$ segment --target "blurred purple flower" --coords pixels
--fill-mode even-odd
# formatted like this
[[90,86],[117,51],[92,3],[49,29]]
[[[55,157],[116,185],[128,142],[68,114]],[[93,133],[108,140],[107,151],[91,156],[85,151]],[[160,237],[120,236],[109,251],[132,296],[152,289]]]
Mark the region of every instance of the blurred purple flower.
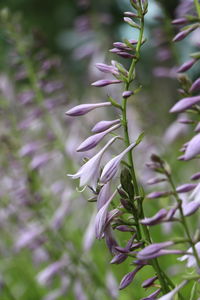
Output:
[[184,159],[185,160],[189,160],[193,158],[199,154],[200,154],[200,133],[197,134],[197,135],[192,138],[187,147],[185,152]]
[[200,96],[194,96],[192,97],[188,97],[183,99],[179,101],[171,108],[170,112],[174,113],[178,113],[186,110],[187,109],[191,108],[194,105],[199,103],[200,101]]

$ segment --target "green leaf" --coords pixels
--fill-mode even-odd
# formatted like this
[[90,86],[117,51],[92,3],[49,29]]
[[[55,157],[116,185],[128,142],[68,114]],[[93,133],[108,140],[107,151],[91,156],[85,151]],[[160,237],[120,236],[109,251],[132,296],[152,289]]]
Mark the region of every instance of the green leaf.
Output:
[[196,281],[193,286],[191,291],[190,300],[196,300],[197,298],[197,293],[198,285]]

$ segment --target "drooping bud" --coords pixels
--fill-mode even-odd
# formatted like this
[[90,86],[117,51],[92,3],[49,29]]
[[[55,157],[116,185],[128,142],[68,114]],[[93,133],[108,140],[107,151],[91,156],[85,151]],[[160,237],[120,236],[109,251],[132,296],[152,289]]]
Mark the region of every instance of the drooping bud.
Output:
[[111,106],[111,103],[109,102],[102,102],[104,103],[83,104],[76,106],[66,112],[65,114],[71,116],[79,116],[84,115],[91,111],[91,110],[101,107],[107,106]]

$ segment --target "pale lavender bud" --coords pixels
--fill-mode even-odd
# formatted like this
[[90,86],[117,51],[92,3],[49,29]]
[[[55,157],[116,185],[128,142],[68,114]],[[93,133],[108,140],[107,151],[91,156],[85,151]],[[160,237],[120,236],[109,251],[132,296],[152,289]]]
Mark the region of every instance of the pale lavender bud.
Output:
[[[143,259],[148,260],[154,259],[159,257],[162,256],[171,254],[172,255],[176,254],[177,255],[183,254],[186,252],[179,250],[174,249],[172,250],[162,249],[158,251],[148,255],[147,253],[146,257],[145,255]],[[141,257],[140,259],[142,259]]]
[[158,178],[160,177],[154,177],[156,178],[152,178],[147,181],[148,186],[149,185],[152,185],[162,182],[166,181],[166,178],[162,177]]
[[121,51],[117,48],[113,48],[108,51],[112,53],[117,53]]
[[189,160],[193,158],[197,155],[200,154],[200,133],[197,134],[197,135],[192,138],[187,147],[184,157],[185,160]]
[[186,72],[188,70],[195,64],[196,60],[196,58],[195,60],[194,58],[186,62],[178,68],[177,72],[179,73]]
[[135,56],[135,55],[128,53],[124,51],[118,51],[120,52],[116,52],[116,54],[124,58],[134,58]]
[[136,269],[129,273],[125,275],[122,279],[120,283],[119,289],[121,290],[125,288],[129,285],[130,285],[134,278],[137,273],[143,266],[137,266]]
[[172,220],[172,219],[178,208],[178,206],[174,206],[176,207],[172,207],[171,210],[170,208],[166,216],[166,219],[167,221]]
[[124,17],[124,21],[130,25],[131,26],[135,28],[138,28],[139,30],[140,26],[130,18],[128,17]]
[[128,256],[122,253],[115,255],[113,259],[112,259],[110,263],[113,264],[120,264],[126,260]]
[[173,25],[182,25],[186,23],[187,23],[187,19],[183,17],[183,18],[174,19],[172,22]]
[[148,193],[147,198],[152,199],[154,199],[168,196],[172,193],[170,192],[153,192],[149,194]]
[[195,92],[199,90],[200,90],[200,78],[199,78],[195,80],[192,85],[189,91],[190,92]]
[[186,280],[184,281],[174,289],[168,293],[158,299],[159,300],[173,300],[175,295],[179,292],[180,289],[188,283],[188,281]]
[[197,185],[195,184],[184,184],[176,188],[176,192],[179,193],[185,193],[190,191],[194,189]]
[[97,69],[104,73],[111,73],[117,75],[119,75],[119,73],[118,69],[114,66],[113,65],[109,65],[101,63],[98,63],[94,65],[98,68]]
[[140,223],[146,225],[150,225],[148,226],[159,224],[162,220],[167,214],[168,212],[167,210],[163,208],[164,209],[160,209],[153,217],[149,218],[144,218],[144,219],[140,221]]
[[162,289],[159,289],[157,290],[148,296],[144,298],[140,299],[143,300],[153,300],[157,299],[156,296],[158,296],[160,294],[161,290]]
[[71,116],[81,116],[86,114],[92,110],[97,108],[107,106],[111,106],[111,103],[109,102],[104,102],[102,103],[86,104],[82,104],[74,107],[66,112],[65,114]]
[[47,163],[51,158],[52,156],[48,153],[44,153],[39,155],[38,155],[33,158],[30,164],[30,168],[33,170],[34,170],[38,169],[47,164]]
[[142,283],[142,286],[143,288],[147,288],[153,285],[153,284],[157,279],[159,277],[155,276],[152,276],[154,277],[149,278]]
[[121,161],[126,153],[132,150],[136,145],[136,143],[132,143],[129,147],[125,149],[122,153],[110,160],[105,166],[103,170],[101,175],[100,180],[102,183],[106,183],[112,179],[117,172]]
[[102,87],[113,84],[117,84],[123,82],[120,80],[99,80],[95,82],[90,85],[97,87]]
[[195,129],[195,133],[196,131],[197,133],[200,132],[200,122],[199,122],[196,127]]
[[130,17],[135,18],[133,17],[138,18],[138,15],[134,13],[127,11],[129,12],[124,12],[124,14],[126,17]]
[[133,92],[131,91],[124,91],[122,95],[124,97],[122,98],[127,98],[131,96],[132,94],[133,96]]
[[96,187],[97,181],[99,177],[99,172],[100,174],[99,168],[102,157],[104,153],[107,149],[118,137],[114,137],[106,144],[102,150],[101,150],[93,157],[84,164],[77,173],[73,175],[69,174],[67,175],[70,176],[74,179],[80,178],[80,187],[89,183],[90,186],[95,189]]
[[116,124],[119,124],[120,123],[120,119],[115,119],[117,120],[107,121],[101,121],[99,122],[93,127],[91,131],[94,133],[98,133],[106,130],[112,126]]
[[81,144],[76,150],[78,152],[82,152],[87,151],[91,149],[92,149],[97,146],[100,141],[109,133],[113,131],[121,126],[122,125],[118,124],[110,128],[105,131],[98,133],[89,137],[84,141]]
[[179,123],[184,124],[194,124],[194,121],[193,121],[189,119],[182,119],[178,120]]
[[33,154],[38,150],[41,145],[39,142],[31,142],[25,145],[20,149],[19,153],[21,157],[28,156]]
[[200,172],[199,172],[197,173],[196,173],[191,176],[191,180],[196,180],[200,179]]
[[171,108],[170,112],[174,113],[178,113],[186,110],[190,108],[194,105],[199,103],[200,101],[200,96],[195,96],[191,97],[188,97],[183,99],[179,101]]
[[173,42],[177,42],[182,40],[186,37],[188,37],[186,36],[198,27],[195,25],[185,30],[180,32],[173,38]]
[[156,243],[152,244],[148,246],[147,246],[138,253],[137,258],[140,259],[149,259],[149,255],[150,256],[154,254],[156,254],[161,250],[165,248],[173,245],[174,243],[171,241],[165,241],[167,242]]
[[195,201],[193,201],[182,205],[183,212],[184,216],[189,216],[193,214],[199,209],[200,205],[200,203]]
[[[124,51],[130,51],[133,49],[129,47],[124,43],[120,42],[115,42],[114,44],[113,42],[113,46],[118,49]],[[116,53],[118,53],[117,51]]]

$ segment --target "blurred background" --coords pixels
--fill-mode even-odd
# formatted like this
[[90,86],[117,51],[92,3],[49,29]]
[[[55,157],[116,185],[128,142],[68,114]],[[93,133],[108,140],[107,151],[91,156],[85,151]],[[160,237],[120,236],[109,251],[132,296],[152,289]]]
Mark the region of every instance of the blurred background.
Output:
[[[132,285],[118,294],[118,285],[121,279],[131,268],[128,261],[120,265],[110,265],[111,256],[105,246],[104,241],[94,241],[94,228],[95,204],[87,201],[90,196],[87,191],[80,193],[77,181],[69,180],[67,173],[74,174],[79,168],[84,155],[75,154],[76,147],[89,135],[89,131],[96,121],[117,116],[103,109],[86,117],[72,119],[65,116],[65,111],[79,103],[85,103],[105,101],[108,94],[120,101],[121,90],[111,87],[99,90],[90,86],[91,82],[103,78],[93,64],[100,62],[108,63],[112,59],[117,59],[108,50],[112,47],[112,43],[127,38],[136,39],[137,35],[123,20],[123,12],[130,9],[129,0],[59,0],[55,1],[23,0],[5,0],[0,5],[0,121],[1,161],[0,172],[1,177],[0,190],[0,226],[1,230],[0,253],[0,299],[5,300],[92,300],[105,299],[136,300],[141,298],[140,285],[146,274],[141,272]],[[150,175],[145,166],[152,152],[160,153],[173,165],[177,182],[187,180],[188,174],[198,170],[194,163],[186,168],[177,160],[178,149],[190,136],[186,125],[174,123],[175,117],[168,113],[170,108],[178,99],[177,93],[178,81],[174,67],[184,62],[192,50],[198,47],[198,37],[194,36],[182,42],[182,47],[173,45],[171,41],[176,31],[171,25],[171,19],[187,8],[182,4],[189,1],[156,1],[150,0],[146,22],[145,34],[147,42],[142,49],[142,57],[137,69],[138,73],[137,82],[143,86],[142,91],[137,95],[135,103],[130,105],[128,113],[131,120],[130,131],[133,139],[144,129],[146,137],[136,156],[136,164],[141,181],[144,185]],[[155,232],[156,241],[165,231],[166,236],[170,234],[170,228],[158,228]],[[147,203],[148,214],[152,215],[158,208]],[[192,79],[198,78],[198,68],[194,68],[190,74]],[[169,271],[174,276],[179,273],[177,269]],[[129,61],[121,59],[121,63],[129,66]],[[167,268],[166,262],[161,263]]]

